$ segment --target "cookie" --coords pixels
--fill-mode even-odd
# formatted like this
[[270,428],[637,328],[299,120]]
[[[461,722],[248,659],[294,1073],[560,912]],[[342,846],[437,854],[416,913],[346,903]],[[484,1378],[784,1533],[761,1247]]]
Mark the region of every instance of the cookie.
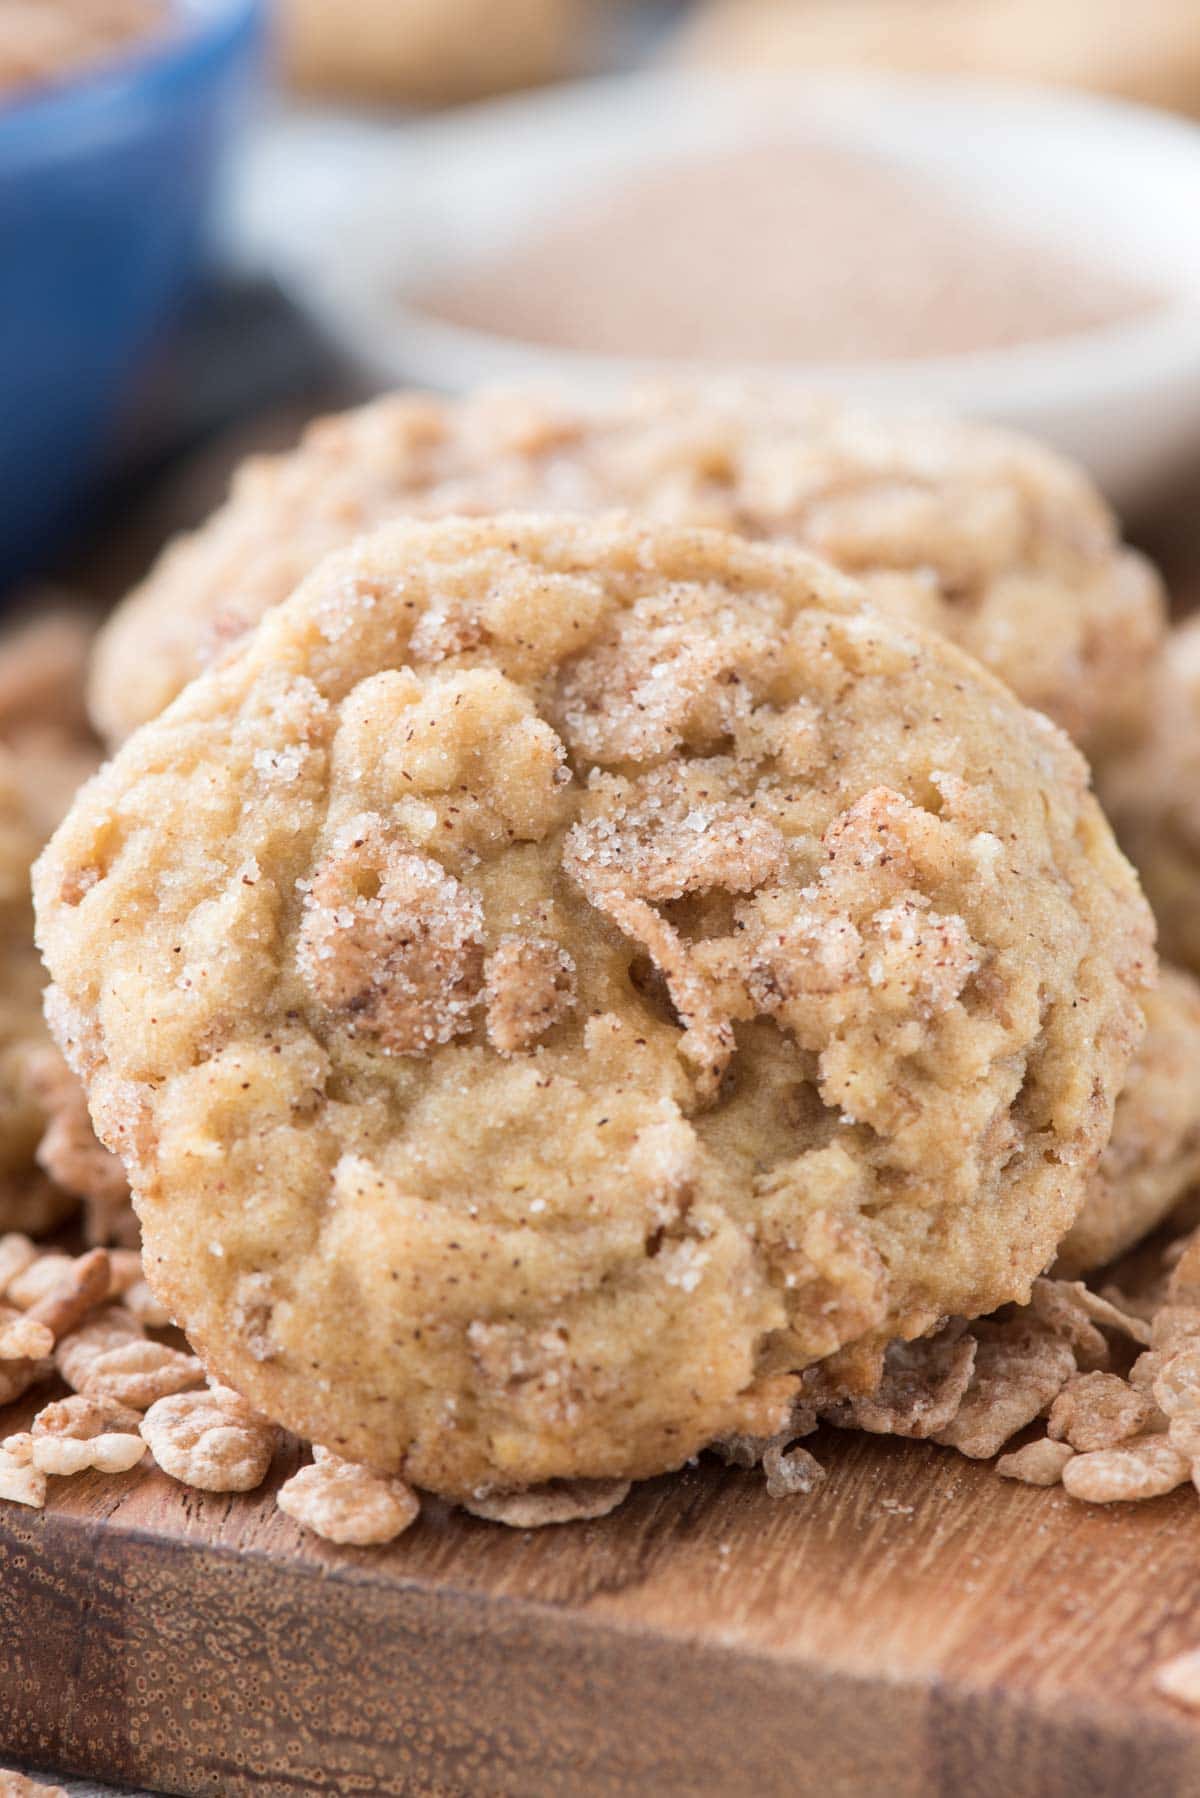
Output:
[[1050,8],[1036,0],[709,0],[693,14],[674,51],[685,62],[730,70],[820,70],[867,67],[942,74],[964,73],[995,78],[1078,86],[1156,106],[1200,111],[1200,18],[1190,0],[1150,0],[1133,10],[1125,0],[1059,0]]
[[591,413],[530,395],[448,402],[399,396],[312,426],[292,454],[249,461],[235,478],[229,500],[200,531],[174,543],[100,636],[91,685],[92,716],[111,745],[159,711],[191,677],[290,592],[324,554],[396,514],[476,513],[512,509],[591,511],[619,505],[665,521],[722,526],[752,536],[796,541],[855,574],[888,615],[938,629],[999,674],[1028,703],[1048,713],[1090,753],[1117,743],[1142,723],[1148,670],[1165,631],[1159,583],[1147,563],[1121,545],[1111,514],[1083,474],[1047,450],[1009,433],[946,421],[878,419],[849,407],[728,390],[657,390]]
[[[99,1237],[129,1239],[130,1211],[118,1170],[90,1132],[77,1085],[50,1041],[43,1015],[44,968],[34,942],[30,870],[35,857],[64,814],[77,788],[96,767],[99,751],[87,728],[82,702],[84,670],[92,631],[84,615],[58,606],[30,617],[0,635],[0,1230],[38,1234],[62,1222],[86,1195],[90,1219],[97,1173],[105,1177],[109,1215]],[[66,1117],[74,1117],[71,1155],[62,1154]]]
[[394,524],[327,560],[227,661],[196,681],[86,788],[38,865],[35,884],[55,1032],[86,1084],[100,1137],[126,1160],[143,1228],[147,1277],[209,1366],[264,1413],[340,1455],[458,1498],[564,1478],[638,1478],[675,1465],[718,1434],[770,1435],[783,1421],[800,1367],[855,1348],[876,1372],[883,1343],[1026,1295],[1078,1212],[1142,1025],[1140,993],[1153,964],[1150,917],[1065,736],[945,641],[864,608],[858,588],[802,552],[625,520],[510,517]]
[[1164,965],[1159,986],[1144,999],[1147,1032],[1130,1068],[1114,1114],[1113,1134],[1091,1183],[1083,1210],[1059,1250],[1059,1271],[1071,1276],[1105,1265],[1130,1248],[1170,1215],[1200,1181],[1200,984],[1185,971]]
[[432,104],[462,101],[543,81],[563,72],[568,63],[582,12],[577,0],[456,0],[449,6],[442,0],[278,0],[276,27],[285,80],[305,91],[354,99]]
[[36,1169],[35,1155],[47,1122],[34,1077],[34,1058],[50,1049],[42,1011],[43,968],[34,944],[29,870],[43,840],[32,817],[15,758],[0,747],[0,1232],[38,1233],[56,1225],[74,1208],[72,1200]]
[[1159,940],[1165,954],[1200,974],[1200,618],[1172,630],[1159,666],[1146,728],[1135,748],[1100,759],[1096,773],[1101,799],[1130,857],[1137,866],[1158,922]]

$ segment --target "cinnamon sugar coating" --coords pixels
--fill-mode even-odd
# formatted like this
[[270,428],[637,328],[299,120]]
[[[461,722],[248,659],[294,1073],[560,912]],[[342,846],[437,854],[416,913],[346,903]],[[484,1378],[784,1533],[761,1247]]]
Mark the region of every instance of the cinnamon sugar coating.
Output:
[[[143,1226],[147,1277],[211,1370],[258,1410],[353,1462],[474,1502],[554,1480],[639,1478],[676,1465],[718,1435],[772,1436],[788,1423],[798,1370],[836,1350],[875,1365],[886,1342],[1026,1296],[1080,1207],[1141,1027],[1141,989],[1152,968],[1149,916],[1065,738],[947,643],[864,609],[858,588],[798,552],[621,520],[507,519],[396,524],[326,562],[242,647],[132,741],[82,795],[36,871],[41,937],[57,987],[52,1016],[108,1145],[126,1160]],[[497,1043],[496,1000],[513,937],[560,950],[572,1000]]]

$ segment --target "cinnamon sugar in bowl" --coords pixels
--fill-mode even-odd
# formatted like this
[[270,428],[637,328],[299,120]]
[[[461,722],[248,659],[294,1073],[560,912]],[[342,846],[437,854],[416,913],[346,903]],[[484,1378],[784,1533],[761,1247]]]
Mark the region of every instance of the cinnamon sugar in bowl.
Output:
[[[243,208],[257,245],[372,376],[462,390],[499,381],[546,381],[592,392],[658,373],[711,376],[715,368],[869,400],[874,407],[925,407],[988,418],[1038,435],[1087,464],[1119,506],[1137,506],[1200,453],[1200,236],[1190,228],[1200,202],[1200,132],[1184,122],[1094,97],[973,82],[864,75],[731,83],[693,76],[652,74],[565,86],[390,129],[294,121],[261,146]],[[347,179],[324,180],[332,149],[352,161]]]

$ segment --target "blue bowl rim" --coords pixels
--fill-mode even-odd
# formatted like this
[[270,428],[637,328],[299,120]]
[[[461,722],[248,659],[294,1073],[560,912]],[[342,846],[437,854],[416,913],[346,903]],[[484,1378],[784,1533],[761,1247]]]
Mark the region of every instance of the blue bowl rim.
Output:
[[78,75],[0,100],[0,168],[26,159],[51,160],[71,147],[71,139],[86,138],[96,125],[131,108],[157,110],[178,96],[179,90],[216,73],[255,43],[263,26],[263,0],[170,0],[171,19],[165,30],[153,34],[118,56],[85,68]]

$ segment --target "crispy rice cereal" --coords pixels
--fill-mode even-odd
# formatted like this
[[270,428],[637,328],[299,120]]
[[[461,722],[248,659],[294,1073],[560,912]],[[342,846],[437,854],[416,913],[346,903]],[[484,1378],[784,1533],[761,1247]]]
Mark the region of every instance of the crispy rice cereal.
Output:
[[[328,562],[231,660],[200,681],[90,785],[38,869],[43,939],[58,985],[53,1015],[106,1140],[132,1172],[151,1282],[215,1374],[297,1433],[452,1497],[567,1478],[635,1478],[677,1465],[716,1435],[762,1428],[764,1383],[853,1344],[873,1367],[887,1341],[1024,1296],[1078,1209],[1141,1025],[1140,989],[1151,964],[1148,915],[1065,739],[947,644],[861,609],[856,588],[801,555],[705,532],[647,531],[622,521],[507,520],[397,525]],[[487,1037],[488,957],[524,933],[571,958],[574,991],[525,1050],[495,1049]]]
[[266,1476],[279,1437],[275,1427],[260,1418],[238,1394],[217,1385],[208,1390],[178,1393],[155,1401],[140,1424],[141,1434],[162,1470],[186,1485],[202,1490],[225,1492],[254,1490]]
[[39,1510],[45,1503],[47,1487],[46,1474],[18,1455],[9,1454],[5,1448],[0,1447],[0,1499],[25,1505]]
[[48,1476],[71,1477],[85,1471],[118,1474],[130,1471],[141,1461],[147,1451],[147,1444],[138,1433],[106,1430],[93,1435],[81,1436],[51,1432],[24,1432],[8,1437],[0,1447],[10,1458]]
[[1171,632],[1157,675],[1144,736],[1132,750],[1101,758],[1096,778],[1105,808],[1140,873],[1159,925],[1159,939],[1165,954],[1200,974],[1200,649],[1200,619],[1193,619]]
[[384,1477],[315,1447],[313,1462],[301,1469],[280,1487],[276,1501],[283,1512],[319,1536],[334,1543],[361,1546],[379,1545],[395,1539],[416,1521],[421,1506],[417,1495],[400,1478]]
[[1090,1453],[1078,1453],[1063,1467],[1062,1484],[1070,1496],[1093,1503],[1132,1502],[1166,1494],[1185,1482],[1190,1474],[1189,1463],[1163,1434],[1153,1434],[1114,1448]]
[[1000,1476],[1031,1485],[1048,1487],[1060,1484],[1065,1466],[1072,1459],[1075,1452],[1067,1443],[1042,1438],[1001,1457],[995,1467]]
[[1153,1407],[1151,1401],[1114,1374],[1097,1371],[1073,1377],[1056,1398],[1050,1410],[1047,1433],[1052,1441],[1065,1441],[1080,1453],[1115,1447],[1140,1433],[1150,1420]]
[[32,1436],[46,1435],[67,1436],[80,1440],[88,1440],[105,1433],[137,1433],[142,1420],[139,1411],[111,1399],[73,1394],[67,1398],[53,1401],[42,1408],[33,1419],[30,1428]]
[[98,1312],[58,1344],[55,1359],[60,1375],[75,1392],[143,1410],[162,1398],[204,1385],[204,1368],[196,1357],[150,1339],[135,1318],[120,1306],[112,1306]]
[[1057,1267],[1061,1273],[1077,1274],[1113,1261],[1163,1221],[1200,1180],[1200,986],[1192,976],[1166,965],[1161,971],[1159,986],[1145,997],[1147,1033],[1131,1067],[1115,1113],[1112,1136],[1094,1176],[1084,1208],[1060,1249]]
[[120,1161],[100,1144],[91,1126],[83,1089],[59,1053],[49,1045],[31,1055],[27,1064],[30,1087],[44,1115],[44,1129],[36,1151],[37,1164],[59,1190],[82,1199],[85,1236],[93,1244],[115,1243],[131,1248],[138,1242],[136,1220],[129,1202],[128,1184]]
[[[1050,451],[1011,434],[950,421],[884,420],[841,405],[716,387],[657,389],[590,412],[532,394],[484,397],[455,402],[400,395],[313,425],[291,454],[251,460],[238,472],[228,502],[197,532],[174,543],[100,636],[91,685],[92,716],[111,744],[157,714],[194,674],[288,594],[327,552],[398,514],[488,513],[510,509],[593,511],[617,505],[671,523],[714,525],[809,547],[862,580],[874,602],[892,617],[942,631],[999,674],[1024,699],[1053,717],[1092,754],[1141,726],[1145,683],[1165,627],[1158,580],[1145,562],[1123,548],[1110,514],[1084,475]],[[454,628],[434,612],[424,631]]]

